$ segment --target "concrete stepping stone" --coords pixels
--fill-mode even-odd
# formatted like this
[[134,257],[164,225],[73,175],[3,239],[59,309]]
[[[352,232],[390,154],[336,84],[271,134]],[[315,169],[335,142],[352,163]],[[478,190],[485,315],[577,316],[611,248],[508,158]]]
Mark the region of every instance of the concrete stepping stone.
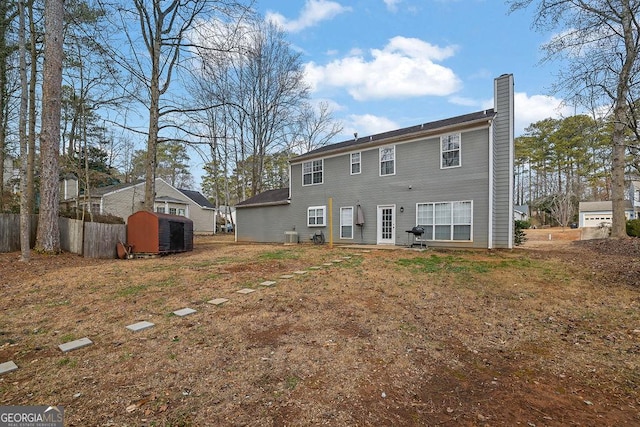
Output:
[[209,300],[208,303],[211,304],[218,306],[219,306],[229,301],[228,299],[224,298],[214,298],[216,299]]
[[274,281],[265,281],[259,284],[262,286],[269,287],[274,285],[277,283]]
[[311,269],[309,270],[319,270],[323,268],[319,266],[313,266],[309,268]]
[[154,326],[155,326],[154,323],[146,321],[141,321],[136,323],[126,326],[127,329],[134,332],[142,331],[142,330],[150,328]]
[[255,292],[255,289],[245,288],[242,289],[237,291],[237,293],[246,294],[244,295],[249,294]]
[[65,343],[61,344],[58,346],[60,350],[64,353],[91,345],[93,343],[90,339],[85,337],[80,339]]
[[342,258],[346,260],[348,260],[352,258],[351,256],[343,256]]
[[341,259],[337,259],[332,261],[334,263],[340,263],[344,261]]
[[295,271],[294,274],[298,275],[302,275],[307,274],[307,271],[299,270],[297,271]]
[[280,279],[290,279],[294,277],[293,275],[282,275],[281,274]]
[[172,313],[175,314],[177,316],[183,317],[191,314],[196,313],[196,310],[189,308],[182,308],[184,309],[177,310]]
[[18,369],[18,366],[12,361],[7,361],[9,362],[0,363],[0,375],[14,371]]
[[333,264],[331,263],[323,263],[323,266],[330,266]]

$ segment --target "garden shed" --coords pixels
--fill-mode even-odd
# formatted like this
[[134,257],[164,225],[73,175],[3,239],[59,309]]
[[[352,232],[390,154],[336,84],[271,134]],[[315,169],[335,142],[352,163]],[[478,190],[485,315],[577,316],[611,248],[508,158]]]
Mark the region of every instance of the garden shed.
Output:
[[183,216],[144,211],[139,211],[129,216],[127,223],[127,244],[130,246],[133,253],[140,253],[163,254],[189,251],[193,250],[193,221]]

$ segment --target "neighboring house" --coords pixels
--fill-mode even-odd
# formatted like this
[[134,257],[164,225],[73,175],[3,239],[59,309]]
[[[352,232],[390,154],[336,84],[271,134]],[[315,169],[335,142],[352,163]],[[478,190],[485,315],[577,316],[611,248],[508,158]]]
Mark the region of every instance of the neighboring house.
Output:
[[[595,202],[579,202],[579,221],[578,226],[582,228],[595,227],[599,227],[603,225],[611,225],[612,221],[612,201],[597,201]],[[635,212],[631,201],[625,199],[625,216],[627,220],[638,218],[638,214]]]
[[233,231],[233,227],[235,226],[236,220],[236,210],[235,206],[220,205],[217,210],[218,216],[221,220],[220,221],[224,221],[223,231]]
[[425,230],[420,239],[431,246],[479,248],[513,248],[513,134],[514,100],[512,75],[503,75],[494,81],[495,108],[325,146],[292,159],[290,163],[290,188],[265,192],[237,204],[236,240],[241,241],[282,242],[296,232],[300,241],[306,241],[317,232],[324,233],[326,241],[345,244],[405,245],[413,236],[406,232],[418,225]]
[[[156,178],[155,184],[156,192],[154,207],[154,212],[185,216],[193,221],[194,233],[215,233],[216,209],[200,192],[176,188],[160,178]],[[144,182],[120,184],[90,190],[90,203],[92,211],[97,213],[114,215],[123,218],[126,222],[130,215],[142,209],[144,201]],[[62,205],[68,207],[74,207],[87,205],[82,194],[66,199],[62,190],[66,188],[73,189],[72,179],[68,177],[61,182],[61,195]],[[73,195],[72,189],[67,193]]]
[[19,182],[20,172],[17,160],[12,157],[8,155],[4,157],[3,168],[4,166],[3,172],[2,187],[16,194],[19,190]]
[[628,198],[632,203],[633,209],[635,214],[634,218],[640,218],[640,181],[631,181],[629,187],[628,194]]
[[514,206],[514,220],[524,221],[528,220],[530,215],[529,212],[529,206],[527,205],[522,205],[518,206]]

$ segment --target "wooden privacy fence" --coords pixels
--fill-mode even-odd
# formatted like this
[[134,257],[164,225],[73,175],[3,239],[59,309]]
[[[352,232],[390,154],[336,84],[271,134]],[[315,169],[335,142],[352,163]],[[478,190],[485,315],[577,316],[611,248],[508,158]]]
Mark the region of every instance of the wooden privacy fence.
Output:
[[[89,258],[117,258],[116,246],[119,241],[126,242],[126,225],[122,224],[84,223],[80,220],[76,220],[65,218],[59,218],[60,237],[61,249],[64,251],[83,255]],[[18,214],[0,214],[0,252],[12,252],[20,250],[20,220]],[[37,215],[31,215],[31,236],[30,247],[34,247],[36,238],[37,224],[38,219]]]
[[117,242],[126,242],[126,225],[122,224],[112,224],[96,223],[86,222],[84,228],[84,256],[88,258],[117,258]]
[[[20,214],[0,214],[0,252],[12,252],[20,250]],[[38,215],[30,215],[30,245],[32,248],[35,244],[38,219]]]

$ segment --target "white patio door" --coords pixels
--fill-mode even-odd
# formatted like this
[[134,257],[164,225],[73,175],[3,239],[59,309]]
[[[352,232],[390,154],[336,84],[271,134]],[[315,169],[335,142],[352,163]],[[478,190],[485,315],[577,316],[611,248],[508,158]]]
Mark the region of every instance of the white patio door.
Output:
[[377,244],[384,244],[395,245],[395,205],[381,205],[377,207]]

